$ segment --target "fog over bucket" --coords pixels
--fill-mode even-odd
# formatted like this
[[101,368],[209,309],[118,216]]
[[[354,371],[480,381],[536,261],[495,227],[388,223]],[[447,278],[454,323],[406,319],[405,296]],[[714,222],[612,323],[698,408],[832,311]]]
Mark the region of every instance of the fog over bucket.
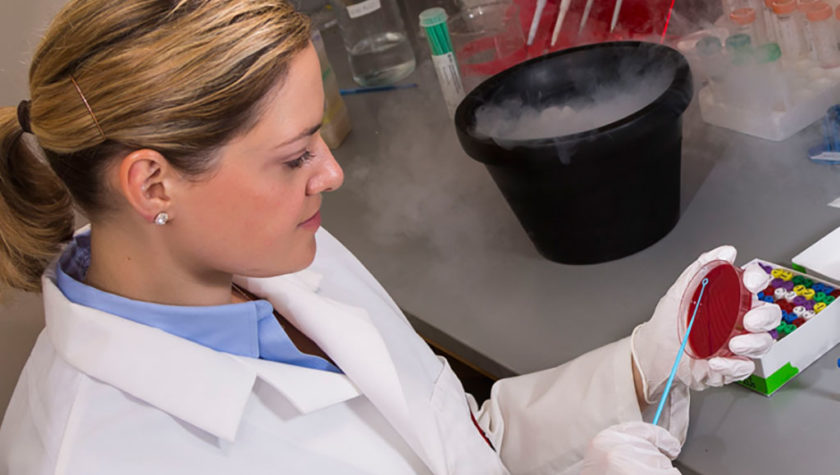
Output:
[[[691,74],[687,61],[678,51],[658,44],[639,42],[611,42],[572,48],[525,62],[489,78],[466,96],[457,109],[455,123],[459,140],[467,155],[484,164],[539,252],[550,260],[570,264],[591,264],[617,259],[646,248],[666,235],[679,220],[682,115],[693,96]],[[545,108],[548,124],[521,124]]]

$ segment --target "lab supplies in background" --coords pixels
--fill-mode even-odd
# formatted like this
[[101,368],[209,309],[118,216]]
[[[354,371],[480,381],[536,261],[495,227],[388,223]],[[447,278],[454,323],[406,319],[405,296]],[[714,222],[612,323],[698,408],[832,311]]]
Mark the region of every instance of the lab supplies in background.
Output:
[[331,4],[336,9],[338,21],[354,80],[362,86],[377,86],[395,83],[411,74],[414,70],[416,65],[414,53],[410,43],[397,5],[395,0],[331,0]]
[[446,22],[447,14],[442,8],[436,7],[421,12],[419,16],[420,24],[424,29],[430,46],[435,70],[449,115],[454,118],[455,111],[465,93],[458,68]]
[[[788,138],[823,117],[826,105],[840,102],[840,50],[837,43],[837,29],[840,25],[835,10],[826,2],[818,0],[776,0],[764,2],[749,1],[750,7],[739,7],[727,12],[719,23],[729,27],[722,36],[718,31],[713,37],[700,38],[693,44],[679,41],[678,48],[688,54],[706,85],[699,90],[699,103],[703,119],[708,123],[769,140],[780,141]],[[725,42],[726,48],[717,49],[715,41]],[[775,37],[777,42],[765,42]]]
[[332,149],[337,148],[351,131],[351,122],[346,106],[340,94],[336,77],[328,58],[321,33],[314,29],[311,38],[319,58],[325,95],[325,107],[324,116],[320,133],[327,145]]

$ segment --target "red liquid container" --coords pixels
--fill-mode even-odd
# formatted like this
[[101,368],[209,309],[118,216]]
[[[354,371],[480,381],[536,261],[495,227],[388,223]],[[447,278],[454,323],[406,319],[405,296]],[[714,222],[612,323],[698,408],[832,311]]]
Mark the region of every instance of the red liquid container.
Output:
[[[752,307],[752,295],[744,285],[742,279],[743,271],[726,261],[718,260],[705,264],[690,282],[682,299],[679,312],[678,333],[681,342],[697,306],[697,311],[685,350],[692,358],[699,359],[732,355],[727,344],[732,337],[747,332],[743,327],[743,317]],[[702,280],[708,277],[708,283],[703,291]],[[703,294],[698,307],[701,290]]]

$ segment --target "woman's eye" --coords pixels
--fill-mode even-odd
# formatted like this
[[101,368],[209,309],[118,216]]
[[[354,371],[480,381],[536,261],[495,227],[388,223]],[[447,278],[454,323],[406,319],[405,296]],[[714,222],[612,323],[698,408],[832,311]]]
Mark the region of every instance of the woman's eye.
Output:
[[303,164],[312,159],[313,155],[310,151],[307,150],[299,157],[293,160],[286,162],[286,165],[293,169],[300,168]]

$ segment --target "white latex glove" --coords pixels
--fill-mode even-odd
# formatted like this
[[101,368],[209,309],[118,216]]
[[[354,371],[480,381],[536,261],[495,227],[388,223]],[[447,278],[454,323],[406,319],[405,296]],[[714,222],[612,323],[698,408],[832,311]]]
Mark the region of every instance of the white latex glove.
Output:
[[670,462],[676,458],[681,449],[679,441],[671,434],[661,427],[642,422],[630,422],[612,426],[598,433],[590,443],[584,458],[581,475],[679,475],[679,471]]
[[[736,249],[730,246],[722,246],[702,255],[686,269],[659,302],[651,319],[634,330],[631,342],[632,352],[643,381],[645,397],[650,405],[658,400],[669,376],[681,343],[677,330],[680,303],[689,283],[703,265],[714,260],[735,261]],[[756,358],[768,352],[774,341],[767,332],[778,326],[781,320],[781,309],[776,305],[759,301],[753,298],[753,308],[744,316],[743,325],[749,333],[733,337],[729,343],[729,349],[738,356],[728,358],[716,357],[705,360],[692,359],[687,353],[683,355],[675,379],[695,390],[701,390],[711,386],[719,386],[748,377],[754,370],[754,363],[747,358]],[[768,285],[771,278],[757,263],[744,268],[743,282],[750,292],[758,293]]]

